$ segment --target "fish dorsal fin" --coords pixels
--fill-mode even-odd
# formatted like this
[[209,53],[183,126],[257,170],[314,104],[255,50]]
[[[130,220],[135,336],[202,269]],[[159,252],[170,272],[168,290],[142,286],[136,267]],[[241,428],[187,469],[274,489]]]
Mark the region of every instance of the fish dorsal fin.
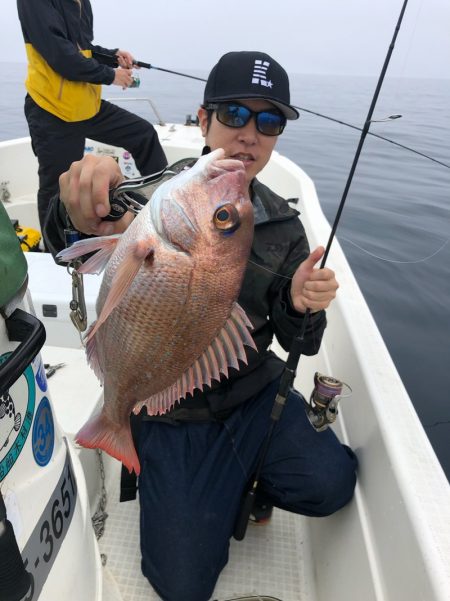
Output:
[[210,386],[212,380],[220,380],[220,372],[228,378],[228,367],[239,369],[238,359],[247,364],[247,359],[244,345],[257,349],[252,337],[247,329],[253,326],[238,303],[234,303],[231,314],[217,336],[198,359],[169,387],[136,404],[133,410],[137,415],[145,405],[149,415],[162,415],[172,408],[178,400],[185,398],[188,393],[192,395],[195,388],[202,390],[204,385]]
[[154,251],[152,246],[150,240],[137,240],[134,244],[130,244],[126,251],[122,260],[112,280],[109,292],[100,314],[94,326],[89,332],[85,340],[88,341],[94,336],[98,329],[106,320],[114,309],[118,306],[131,285],[145,259],[152,255]]
[[97,237],[78,241],[58,254],[56,258],[61,259],[64,263],[93,252],[98,251],[76,270],[81,273],[99,274],[104,269],[116,247],[120,239],[121,233],[116,235]]

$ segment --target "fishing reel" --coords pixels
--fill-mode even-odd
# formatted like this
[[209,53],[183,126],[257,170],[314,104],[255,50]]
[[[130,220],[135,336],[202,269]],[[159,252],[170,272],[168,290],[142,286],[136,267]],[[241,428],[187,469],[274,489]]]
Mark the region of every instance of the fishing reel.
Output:
[[[314,376],[314,387],[310,397],[309,402],[305,400],[307,414],[310,421],[314,428],[318,431],[322,431],[335,421],[338,413],[338,404],[341,398],[345,398],[351,396],[352,390],[349,385],[333,377],[324,375],[316,372]],[[348,393],[343,395],[342,390],[348,389]]]

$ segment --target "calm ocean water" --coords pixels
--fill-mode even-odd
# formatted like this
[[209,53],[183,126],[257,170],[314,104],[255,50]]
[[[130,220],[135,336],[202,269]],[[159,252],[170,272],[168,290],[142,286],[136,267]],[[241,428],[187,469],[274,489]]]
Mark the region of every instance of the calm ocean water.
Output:
[[[450,473],[450,244],[444,245],[450,236],[450,170],[368,135],[338,231],[339,239],[423,425],[448,477]],[[450,80],[386,79],[374,117],[379,119],[392,114],[402,114],[403,118],[392,122],[374,124],[370,130],[450,164]],[[305,169],[314,180],[323,209],[328,219],[333,220],[359,139],[359,132],[304,113],[299,121],[289,124],[277,148]],[[291,78],[293,104],[360,126],[364,121],[376,83],[376,79],[305,75],[296,75]],[[165,121],[183,121],[187,113],[195,114],[203,89],[203,83],[162,73],[141,71],[141,88],[124,92],[113,86],[104,90],[104,97],[151,96]],[[0,140],[28,135],[23,106],[25,65],[1,64]],[[132,110],[149,119],[148,104],[135,103]],[[443,245],[442,250],[427,260],[417,261],[434,254]],[[203,78],[205,73],[189,71]],[[372,257],[368,252],[388,260]]]

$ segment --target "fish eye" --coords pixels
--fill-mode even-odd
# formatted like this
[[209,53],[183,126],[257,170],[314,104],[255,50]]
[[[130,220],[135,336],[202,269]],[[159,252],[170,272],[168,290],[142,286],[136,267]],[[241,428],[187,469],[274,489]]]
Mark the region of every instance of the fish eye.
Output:
[[217,208],[214,214],[214,218],[213,218],[215,227],[218,229],[229,233],[235,231],[239,227],[240,223],[239,213],[234,205],[227,203]]

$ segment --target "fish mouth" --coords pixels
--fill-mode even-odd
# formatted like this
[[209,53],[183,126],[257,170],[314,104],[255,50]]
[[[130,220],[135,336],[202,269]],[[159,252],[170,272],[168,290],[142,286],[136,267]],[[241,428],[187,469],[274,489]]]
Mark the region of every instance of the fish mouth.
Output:
[[245,169],[246,163],[253,162],[255,159],[254,155],[250,153],[237,153],[231,156],[226,156],[225,150],[223,148],[219,148],[202,157],[196,164],[200,167],[201,160],[209,161],[206,164],[207,179],[214,179],[222,175],[233,172],[234,173],[241,172],[245,178]]
[[214,160],[208,166],[208,173],[207,175],[212,185],[217,184],[217,180],[221,180],[225,186],[226,185],[231,186],[230,182],[234,182],[237,186],[239,190],[238,196],[245,196],[248,185],[247,184],[247,179],[245,165],[244,161],[231,157],[227,157]]
[[222,158],[215,160],[208,165],[208,178],[212,179],[232,173],[236,173],[241,172],[245,175],[245,165],[243,160],[232,157],[228,157],[226,158]]

